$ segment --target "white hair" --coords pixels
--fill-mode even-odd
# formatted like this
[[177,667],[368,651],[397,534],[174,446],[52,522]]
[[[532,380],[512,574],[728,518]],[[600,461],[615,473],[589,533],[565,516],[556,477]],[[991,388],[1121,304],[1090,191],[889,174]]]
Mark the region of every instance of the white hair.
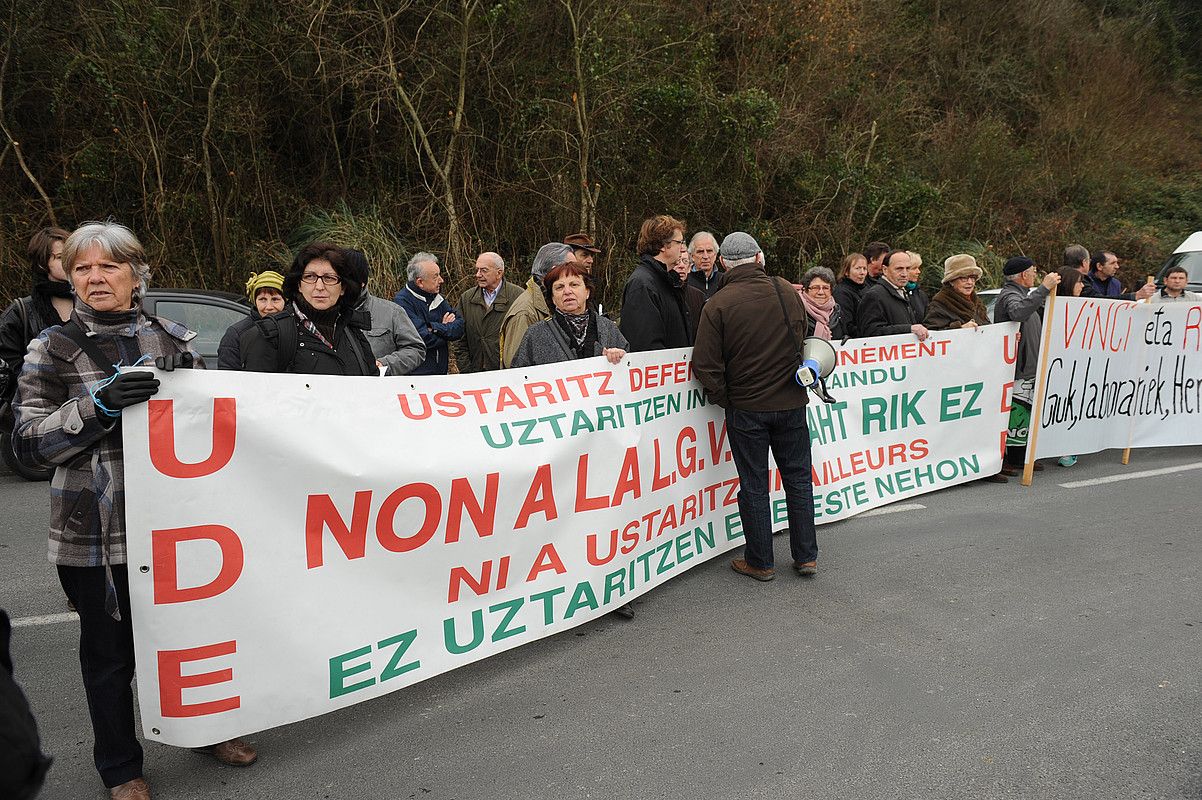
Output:
[[82,252],[93,245],[100,247],[106,258],[117,262],[130,264],[137,284],[132,295],[133,303],[138,304],[149,286],[150,269],[143,246],[129,228],[110,220],[105,222],[93,221],[86,222],[69,235],[63,246],[62,260],[63,268],[70,280],[72,268]]
[[427,252],[418,252],[408,261],[406,269],[408,280],[412,282],[422,278],[422,272],[421,265],[426,262],[432,262],[437,265],[438,261],[436,256]]
[[714,235],[707,231],[699,231],[690,238],[688,249],[690,256],[694,255],[696,250],[698,240],[703,237],[708,238],[712,243],[716,254],[720,254],[720,246]]

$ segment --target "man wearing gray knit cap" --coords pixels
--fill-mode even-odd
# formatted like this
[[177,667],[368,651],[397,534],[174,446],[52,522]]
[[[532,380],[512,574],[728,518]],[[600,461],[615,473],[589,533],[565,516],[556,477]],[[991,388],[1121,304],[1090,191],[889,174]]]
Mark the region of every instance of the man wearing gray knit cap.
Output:
[[735,231],[721,242],[721,259],[727,271],[723,288],[706,303],[701,315],[693,357],[693,369],[709,400],[725,409],[726,429],[740,481],[738,504],[745,540],[745,557],[731,561],[733,570],[763,582],[775,578],[767,457],[770,448],[780,472],[786,500],[791,555],[795,572],[806,577],[816,574],[817,545],[814,515],[810,444],[806,414],[807,392],[795,379],[808,318],[801,300],[786,280],[766,274],[764,254],[753,236]]
[[511,367],[513,358],[526,331],[532,326],[551,318],[542,289],[542,279],[554,266],[575,261],[573,246],[556,241],[542,246],[534,257],[531,268],[531,276],[527,282],[525,291],[512,302],[501,324],[500,337],[500,356],[502,369]]

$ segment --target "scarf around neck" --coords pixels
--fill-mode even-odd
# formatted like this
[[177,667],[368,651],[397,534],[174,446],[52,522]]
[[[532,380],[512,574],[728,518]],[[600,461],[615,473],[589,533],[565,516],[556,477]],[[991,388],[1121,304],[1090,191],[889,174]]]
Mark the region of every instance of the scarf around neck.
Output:
[[833,295],[829,296],[826,302],[820,305],[814,302],[804,290],[799,288],[799,294],[807,312],[815,321],[815,328],[814,335],[827,340],[832,339],[832,332],[830,326],[830,318],[836,305]]
[[580,314],[569,315],[555,309],[553,317],[560,328],[564,331],[577,358],[587,358],[593,356],[598,337],[596,315],[590,311]]
[[983,305],[978,298],[975,292],[970,298],[963,295],[950,286],[944,285],[930,302],[940,304],[954,313],[963,324],[973,320],[981,324],[982,319],[988,319]]

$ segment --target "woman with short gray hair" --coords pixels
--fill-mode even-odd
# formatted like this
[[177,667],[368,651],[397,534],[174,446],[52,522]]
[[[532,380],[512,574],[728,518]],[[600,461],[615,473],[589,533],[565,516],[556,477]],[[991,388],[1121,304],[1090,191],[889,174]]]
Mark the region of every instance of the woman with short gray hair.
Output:
[[807,336],[817,336],[824,339],[841,341],[847,337],[848,333],[841,308],[834,299],[833,290],[835,279],[833,272],[825,267],[817,266],[810,269],[804,274],[800,285],[794,285],[805,307],[807,318]]
[[[50,499],[49,559],[56,565],[60,583],[80,615],[79,653],[83,682],[94,733],[93,761],[112,797],[133,800],[151,797],[143,775],[143,753],[135,731],[132,687],[135,667],[127,564],[122,441],[119,428],[123,409],[144,403],[158,391],[159,380],[147,369],[120,371],[119,367],[153,366],[165,370],[205,365],[190,343],[196,335],[177,323],[145,315],[141,305],[150,271],[143,247],[130,230],[113,222],[86,223],[68,237],[63,248],[63,266],[75,294],[72,316],[64,325],[47,329],[31,344],[16,387],[14,440],[20,459],[55,471]],[[226,763],[244,765],[254,761],[254,751],[237,739],[212,747],[215,756]]]

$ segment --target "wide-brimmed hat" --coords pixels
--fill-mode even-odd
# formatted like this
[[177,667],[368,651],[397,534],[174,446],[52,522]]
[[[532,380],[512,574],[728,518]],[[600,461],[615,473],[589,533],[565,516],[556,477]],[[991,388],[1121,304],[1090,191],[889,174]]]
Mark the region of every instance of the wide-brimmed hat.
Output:
[[284,276],[280,273],[275,271],[268,270],[258,273],[252,273],[246,284],[246,291],[249,299],[253,303],[257,293],[260,289],[267,288],[272,289],[282,294],[282,289],[284,280]]
[[594,244],[592,237],[585,233],[576,233],[564,236],[563,243],[571,246],[576,249],[582,249],[595,254],[599,254],[603,251]]
[[983,270],[978,266],[974,257],[968,254],[957,254],[947,258],[943,263],[944,275],[941,282],[945,284],[961,277],[971,276],[979,279],[983,274]]

